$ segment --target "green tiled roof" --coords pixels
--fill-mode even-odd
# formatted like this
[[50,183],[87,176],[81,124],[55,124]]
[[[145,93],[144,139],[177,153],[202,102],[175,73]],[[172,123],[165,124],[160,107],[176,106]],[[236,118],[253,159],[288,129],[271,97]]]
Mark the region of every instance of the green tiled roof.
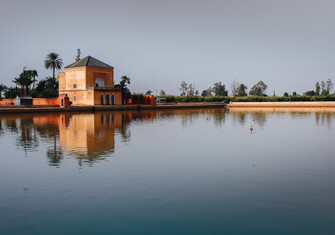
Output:
[[69,65],[64,68],[68,68],[79,67],[85,66],[100,67],[110,68],[114,68],[113,67],[105,63],[94,58],[90,56],[88,56],[84,58]]

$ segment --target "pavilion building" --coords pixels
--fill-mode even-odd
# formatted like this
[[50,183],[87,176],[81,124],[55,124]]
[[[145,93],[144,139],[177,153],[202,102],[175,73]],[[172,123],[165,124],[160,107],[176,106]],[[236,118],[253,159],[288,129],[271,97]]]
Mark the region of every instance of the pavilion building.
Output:
[[90,56],[89,56],[65,67],[65,72],[59,73],[59,95],[67,95],[74,106],[79,105],[122,105],[121,90],[114,87],[114,69],[113,67]]

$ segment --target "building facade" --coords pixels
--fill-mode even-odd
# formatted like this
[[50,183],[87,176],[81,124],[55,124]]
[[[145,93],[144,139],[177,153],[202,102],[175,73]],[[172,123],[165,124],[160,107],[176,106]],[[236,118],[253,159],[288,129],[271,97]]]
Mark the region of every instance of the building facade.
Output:
[[65,67],[65,72],[59,73],[59,95],[67,95],[74,106],[79,105],[122,105],[121,90],[114,87],[114,69],[113,67],[90,56],[89,56]]

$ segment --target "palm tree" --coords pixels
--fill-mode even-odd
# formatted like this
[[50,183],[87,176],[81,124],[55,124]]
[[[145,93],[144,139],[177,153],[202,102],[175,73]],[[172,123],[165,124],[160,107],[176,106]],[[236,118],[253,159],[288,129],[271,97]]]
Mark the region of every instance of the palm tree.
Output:
[[37,81],[36,78],[37,76],[38,78],[38,74],[36,70],[29,70],[30,74],[33,79],[33,89],[35,89],[35,82]]
[[23,95],[28,95],[29,93],[29,88],[30,86],[33,82],[32,76],[30,71],[24,70],[20,75],[18,78],[14,78],[13,82],[20,86],[21,86],[21,88]]
[[46,60],[44,61],[46,70],[47,69],[51,69],[53,72],[53,78],[55,78],[55,69],[60,70],[62,68],[63,62],[61,58],[60,59],[59,54],[55,53],[50,53],[46,56]]
[[2,97],[2,92],[6,90],[7,88],[5,85],[1,84],[0,85],[0,100]]
[[23,83],[24,83],[23,79],[21,76],[17,78],[14,78],[13,82],[21,87],[21,92],[19,93],[23,94],[26,93],[24,91],[24,87]]
[[14,98],[20,94],[20,89],[16,87],[11,87],[7,88],[4,94],[5,98],[10,98],[10,99]]

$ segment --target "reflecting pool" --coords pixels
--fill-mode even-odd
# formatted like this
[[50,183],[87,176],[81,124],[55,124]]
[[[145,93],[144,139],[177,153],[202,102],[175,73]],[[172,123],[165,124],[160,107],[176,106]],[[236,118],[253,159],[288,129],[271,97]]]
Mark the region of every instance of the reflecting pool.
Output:
[[44,114],[0,115],[0,234],[335,234],[335,109],[233,109],[229,110],[219,109],[199,109],[156,111],[76,113]]

